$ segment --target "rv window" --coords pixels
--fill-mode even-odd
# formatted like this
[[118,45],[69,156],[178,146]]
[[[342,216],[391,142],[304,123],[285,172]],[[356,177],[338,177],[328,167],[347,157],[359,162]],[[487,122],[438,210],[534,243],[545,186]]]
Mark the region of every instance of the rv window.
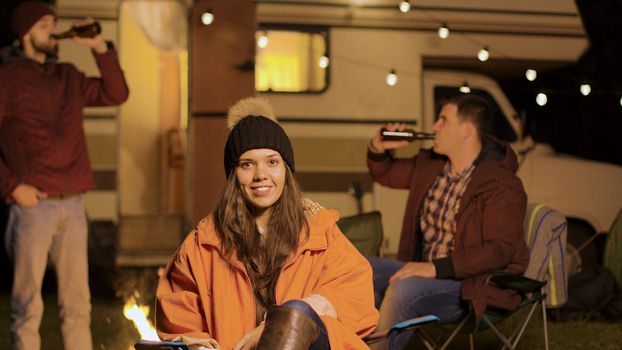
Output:
[[327,87],[328,79],[328,70],[330,66],[330,59],[328,55],[327,31],[313,28],[308,30],[294,30],[272,29],[260,30],[256,32],[257,45],[255,69],[255,86],[257,91],[266,92],[284,92],[315,93],[324,91]]
[[[471,93],[481,96],[487,100],[491,109],[493,124],[493,128],[495,136],[503,140],[511,143],[517,141],[517,135],[494,98],[486,91],[481,89],[471,88]],[[454,95],[460,94],[459,87],[449,86],[438,86],[434,88],[435,118],[438,118],[440,111],[442,101]]]

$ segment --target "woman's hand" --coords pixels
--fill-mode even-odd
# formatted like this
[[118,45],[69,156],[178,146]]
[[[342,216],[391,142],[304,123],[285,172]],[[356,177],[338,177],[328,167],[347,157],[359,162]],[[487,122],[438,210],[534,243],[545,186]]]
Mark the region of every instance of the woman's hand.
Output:
[[252,330],[243,335],[233,348],[233,350],[251,350],[255,348],[263,332],[264,326],[263,321],[261,324]]

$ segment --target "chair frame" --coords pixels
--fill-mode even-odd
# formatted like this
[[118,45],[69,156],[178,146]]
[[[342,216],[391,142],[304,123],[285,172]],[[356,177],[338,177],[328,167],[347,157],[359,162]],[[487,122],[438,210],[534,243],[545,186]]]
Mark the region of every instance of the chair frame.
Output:
[[[458,334],[463,333],[469,333],[470,349],[474,348],[473,340],[474,334],[484,330],[490,328],[493,332],[503,343],[502,349],[515,349],[537,308],[541,307],[544,333],[544,346],[546,350],[549,350],[548,332],[545,299],[546,301],[546,294],[543,289],[546,283],[518,275],[510,275],[502,271],[499,271],[491,276],[491,280],[499,285],[503,288],[507,288],[515,290],[521,295],[521,304],[518,309],[528,306],[528,313],[521,321],[512,334],[508,337],[500,331],[495,324],[500,322],[516,312],[517,311],[509,311],[498,320],[494,322],[490,317],[493,313],[489,308],[483,316],[482,319],[484,327],[479,323],[475,321],[475,313],[471,311],[461,319],[456,327],[441,345],[422,329],[417,333],[425,346],[428,350],[434,350],[438,349],[443,350],[448,347]],[[528,282],[532,287],[521,288],[517,287],[517,283],[523,283]],[[464,330],[469,328],[469,332]]]
[[[428,350],[443,350],[447,348],[459,333],[463,331],[470,322],[474,323],[473,330],[468,332],[470,340],[470,349],[474,348],[473,338],[475,333],[490,328],[497,337],[502,341],[503,345],[501,349],[509,349],[514,350],[518,344],[527,326],[535,312],[540,306],[542,316],[545,347],[545,350],[549,350],[547,319],[545,302],[546,298],[546,294],[543,288],[546,283],[534,280],[521,276],[515,276],[499,274],[491,277],[491,280],[503,287],[507,286],[506,282],[502,280],[503,276],[508,277],[526,280],[539,286],[531,291],[518,290],[522,297],[524,306],[529,305],[528,313],[521,321],[519,325],[509,337],[503,334],[495,324],[489,317],[489,311],[482,317],[485,327],[481,327],[481,324],[475,323],[474,318],[475,316],[473,311],[470,312],[461,319],[456,327],[443,343],[442,345],[438,346],[437,342],[426,332],[422,329],[417,333]],[[515,312],[508,311],[507,315],[496,323],[500,322]]]

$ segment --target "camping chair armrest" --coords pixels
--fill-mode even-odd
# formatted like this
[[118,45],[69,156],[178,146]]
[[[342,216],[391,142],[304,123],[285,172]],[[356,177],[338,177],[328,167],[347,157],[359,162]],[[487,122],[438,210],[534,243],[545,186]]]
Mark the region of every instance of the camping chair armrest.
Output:
[[372,334],[365,338],[364,341],[368,344],[372,344],[390,337],[391,334],[396,333],[400,333],[407,330],[415,328],[432,323],[438,322],[439,318],[434,315],[427,315],[411,319],[395,324],[389,329],[372,333]]
[[522,275],[512,274],[507,273],[507,271],[496,271],[491,274],[491,281],[495,283],[501,287],[507,289],[511,289],[516,291],[522,294],[530,293],[539,292],[546,283],[546,281],[540,281],[529,278]]

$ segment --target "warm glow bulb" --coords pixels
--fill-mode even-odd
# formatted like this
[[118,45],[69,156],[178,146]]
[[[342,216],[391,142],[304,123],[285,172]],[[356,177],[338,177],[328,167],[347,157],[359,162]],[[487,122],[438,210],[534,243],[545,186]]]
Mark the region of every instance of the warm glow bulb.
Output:
[[446,24],[443,24],[438,30],[438,36],[442,39],[446,39],[449,35],[449,30]]
[[410,2],[408,1],[401,1],[399,5],[399,9],[402,13],[406,13],[410,11],[411,7]]
[[465,82],[459,89],[460,92],[466,94],[471,92],[470,86],[469,86],[467,82]]
[[321,56],[318,63],[320,67],[320,68],[324,69],[328,67],[329,65],[329,58],[326,56]]
[[547,96],[545,93],[538,93],[536,97],[536,102],[539,106],[543,106],[547,104],[548,101]]
[[479,60],[483,62],[488,60],[490,56],[490,54],[487,47],[484,47],[478,52],[477,56]]
[[533,81],[537,78],[537,74],[536,70],[532,69],[527,69],[525,75],[528,81]]
[[395,70],[391,70],[389,74],[387,74],[386,79],[386,81],[387,85],[391,86],[395,86],[397,83],[398,78],[397,77]]
[[589,95],[591,91],[591,87],[590,85],[586,83],[587,84],[582,84],[580,87],[580,91],[584,96],[588,96]]
[[201,21],[205,26],[212,24],[214,20],[214,16],[210,9],[208,10],[202,14],[201,17]]
[[268,46],[269,40],[267,34],[268,33],[263,32],[259,38],[257,40],[257,46],[260,48],[264,48]]

